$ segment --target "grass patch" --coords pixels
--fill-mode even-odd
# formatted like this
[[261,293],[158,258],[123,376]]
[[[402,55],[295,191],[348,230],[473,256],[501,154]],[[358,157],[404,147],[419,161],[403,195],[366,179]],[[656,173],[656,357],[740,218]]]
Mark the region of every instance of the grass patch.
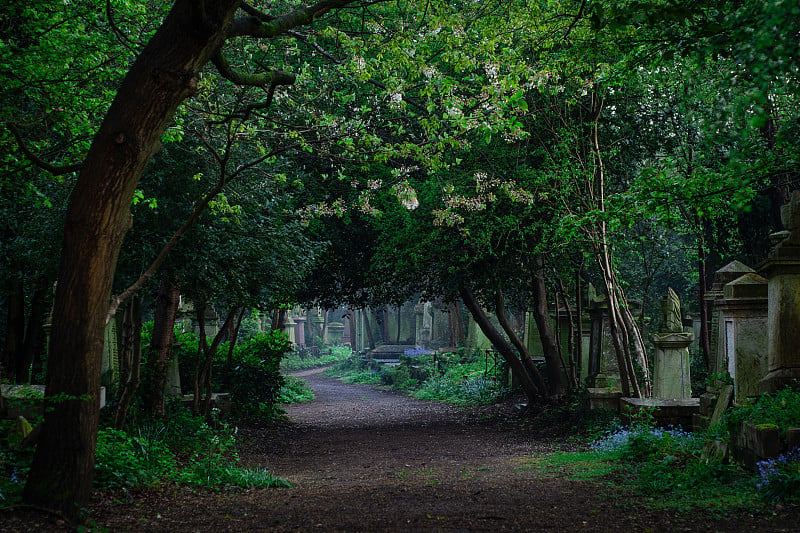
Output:
[[603,482],[602,479],[622,470],[622,466],[595,452],[557,452],[550,454],[538,456],[531,456],[520,458],[519,470],[533,470],[539,477],[550,478],[566,475],[569,479],[584,481],[596,481]]
[[333,364],[338,363],[352,356],[352,352],[350,348],[345,346],[334,346],[323,348],[317,356],[313,356],[309,354],[301,354],[297,352],[293,352],[283,358],[281,362],[281,368],[284,372],[307,369],[316,368]]

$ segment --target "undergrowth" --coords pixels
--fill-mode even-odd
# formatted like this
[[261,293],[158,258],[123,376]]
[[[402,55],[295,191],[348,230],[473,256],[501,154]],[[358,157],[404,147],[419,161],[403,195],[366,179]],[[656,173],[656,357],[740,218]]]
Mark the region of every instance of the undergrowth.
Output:
[[421,349],[414,349],[407,352],[396,365],[379,364],[357,355],[342,361],[325,371],[325,375],[337,378],[349,383],[362,383],[379,385],[406,393],[416,398],[441,402],[464,406],[490,404],[500,399],[509,391],[502,384],[495,370],[489,366],[483,357],[468,357],[462,354],[449,353],[437,354]]
[[303,379],[293,376],[285,376],[282,389],[278,399],[279,403],[286,404],[308,402],[313,401],[315,397],[313,391]]
[[293,352],[283,358],[281,362],[281,368],[284,372],[296,370],[300,370],[320,367],[337,363],[346,359],[352,355],[350,348],[346,346],[331,346],[322,349],[318,355],[313,355],[308,352]]
[[[196,417],[177,403],[170,403],[166,419],[138,419],[123,430],[106,427],[99,429],[96,450],[94,488],[99,490],[122,493],[171,484],[191,485],[214,489],[229,487],[251,488],[256,487],[288,487],[290,483],[262,468],[248,468],[240,464],[236,448],[236,429],[218,421],[212,427],[201,417]],[[0,505],[12,505],[20,502],[22,491],[33,456],[33,448],[18,448],[16,436],[9,439],[0,439]],[[3,435],[14,434],[12,421],[1,421],[0,430]]]

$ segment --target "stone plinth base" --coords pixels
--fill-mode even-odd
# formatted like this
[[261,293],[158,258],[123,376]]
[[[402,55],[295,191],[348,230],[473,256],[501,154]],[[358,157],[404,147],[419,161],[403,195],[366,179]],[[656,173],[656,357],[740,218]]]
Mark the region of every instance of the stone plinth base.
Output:
[[689,430],[693,427],[693,416],[700,411],[700,398],[673,399],[644,398],[620,398],[622,413],[632,417],[643,409],[654,409],[653,416],[659,426],[674,426]]
[[404,355],[407,350],[411,350],[417,348],[415,345],[403,345],[405,344],[395,345],[386,344],[376,347],[375,349],[368,352],[368,357],[376,362],[389,363],[399,363],[401,355]]
[[620,410],[620,401],[622,397],[622,392],[610,390],[602,388],[588,388],[588,395],[589,407],[591,410],[600,409],[604,409],[619,412]]

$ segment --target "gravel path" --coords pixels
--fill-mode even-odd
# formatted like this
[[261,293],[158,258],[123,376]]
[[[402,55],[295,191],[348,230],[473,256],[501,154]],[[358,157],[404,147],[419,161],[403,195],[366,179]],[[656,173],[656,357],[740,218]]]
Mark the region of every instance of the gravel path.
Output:
[[546,454],[571,448],[567,440],[543,436],[519,424],[512,405],[465,409],[420,401],[361,385],[345,385],[314,370],[295,374],[308,381],[317,394],[314,402],[289,406],[287,411],[294,423],[276,428],[240,431],[243,463],[268,468],[293,483],[293,488],[210,491],[176,488],[148,491],[128,503],[95,506],[92,513],[98,527],[111,531],[162,531],[166,532],[213,531],[332,531],[336,532],[429,531],[469,532],[474,531],[664,532],[679,531],[795,531],[800,518],[797,508],[779,509],[755,517],[745,510],[718,515],[693,511],[653,510],[652,503],[618,490],[613,484],[573,480],[557,467],[536,468]]

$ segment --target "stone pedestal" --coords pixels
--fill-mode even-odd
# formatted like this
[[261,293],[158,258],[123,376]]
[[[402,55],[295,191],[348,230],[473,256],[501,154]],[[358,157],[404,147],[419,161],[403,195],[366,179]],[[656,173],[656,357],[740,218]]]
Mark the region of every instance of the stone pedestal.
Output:
[[295,340],[296,344],[300,347],[306,346],[306,332],[305,328],[306,318],[303,316],[294,316],[295,328]]
[[290,343],[294,346],[296,345],[296,339],[295,326],[296,324],[291,315],[286,314],[288,315],[284,324],[284,331],[286,334]]
[[768,279],[769,308],[768,313],[768,373],[761,382],[760,387],[761,392],[772,392],[779,390],[800,380],[800,247],[792,246],[788,247],[779,247],[770,259],[762,266],[761,271]]
[[692,333],[667,333],[653,335],[652,340],[655,346],[655,353],[653,361],[653,397],[663,399],[684,399],[691,398],[690,364],[688,347],[692,341],[693,337]]
[[309,316],[309,324],[312,337],[312,344],[318,339],[322,340],[323,332],[323,327],[325,319],[321,314],[317,313]]
[[768,314],[768,362],[769,372],[760,385],[761,392],[773,392],[800,381],[800,191],[794,190],[789,202],[781,207],[781,219],[786,231],[775,234],[773,241],[777,243],[767,260],[761,267],[761,272],[769,279],[768,286],[769,309]]

